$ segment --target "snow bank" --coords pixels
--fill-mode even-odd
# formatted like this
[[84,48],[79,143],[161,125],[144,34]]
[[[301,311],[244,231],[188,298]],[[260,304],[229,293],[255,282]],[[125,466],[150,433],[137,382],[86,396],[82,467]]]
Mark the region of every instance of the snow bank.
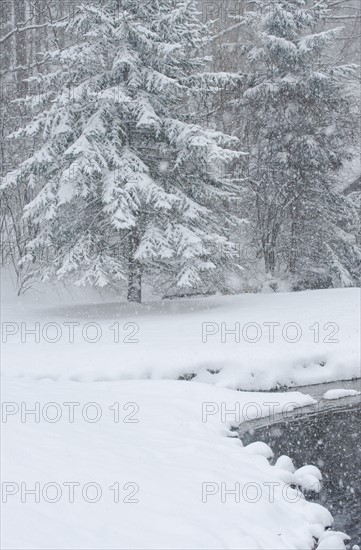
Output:
[[345,397],[349,397],[353,396],[360,395],[360,392],[356,390],[350,389],[331,389],[333,390],[329,390],[323,395],[323,399],[330,400],[337,399]]
[[[284,470],[284,458],[274,466],[269,464],[270,449],[261,444],[244,447],[229,429],[234,422],[237,406],[251,414],[250,404],[266,415],[273,400],[276,414],[291,402],[295,406],[311,403],[313,399],[298,392],[272,394],[237,392],[204,384],[190,384],[186,382],[141,380],[117,382],[79,383],[68,381],[6,379],[3,388],[2,480],[3,495],[2,516],[2,547],[8,549],[114,549],[165,548],[169,549],[222,548],[282,550],[313,549],[314,541],[332,521],[330,514],[320,505],[308,502],[289,484],[295,481],[287,463]],[[36,411],[26,415],[26,409]]]
[[[346,545],[345,547],[344,541],[348,541],[351,539],[346,534],[342,532],[327,531],[320,537],[318,547],[317,545],[317,550],[346,550]],[[354,546],[352,550],[357,550]]]
[[87,381],[111,381],[129,379],[176,379],[181,377],[222,387],[247,390],[266,390],[277,387],[313,384],[360,377],[360,289],[339,289],[258,295],[243,295],[144,303],[140,305],[119,303],[70,303],[61,306],[64,296],[30,295],[15,300],[6,293],[3,309],[3,375],[10,377],[25,377],[41,379]]

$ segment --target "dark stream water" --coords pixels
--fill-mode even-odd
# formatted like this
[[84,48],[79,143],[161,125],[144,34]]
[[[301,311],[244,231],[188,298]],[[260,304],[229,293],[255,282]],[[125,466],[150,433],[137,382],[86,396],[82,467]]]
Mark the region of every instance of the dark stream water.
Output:
[[290,456],[297,468],[307,464],[313,464],[319,467],[323,476],[321,493],[307,493],[307,498],[323,505],[330,511],[334,518],[333,529],[343,531],[351,537],[351,541],[347,546],[351,548],[356,544],[361,547],[361,443],[360,439],[361,417],[361,404],[357,403],[337,409],[324,411],[298,418],[291,419],[241,433],[241,439],[245,445],[254,441],[263,441],[271,447],[276,458],[283,454]]

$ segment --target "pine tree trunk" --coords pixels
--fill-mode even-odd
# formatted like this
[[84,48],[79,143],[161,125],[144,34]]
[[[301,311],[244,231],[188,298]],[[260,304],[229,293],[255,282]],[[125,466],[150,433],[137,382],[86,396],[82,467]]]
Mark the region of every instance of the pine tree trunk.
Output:
[[262,240],[262,245],[265,268],[266,273],[274,276],[276,264],[275,246],[275,242],[271,241],[267,238],[268,239]]
[[137,263],[139,262],[133,262],[133,264],[130,268],[129,274],[128,285],[128,293],[127,297],[128,301],[133,302],[141,303],[141,273],[140,266],[133,265]]
[[[27,63],[27,32],[17,32],[15,35],[16,45],[15,43],[16,65],[18,67],[25,67]],[[26,23],[26,9],[25,0],[19,0],[14,4],[15,10],[14,9],[15,17],[15,26],[22,28]],[[28,84],[24,81],[28,76],[26,69],[24,68],[18,70],[17,77],[18,81],[17,92],[19,97],[26,97],[28,89]]]
[[128,293],[127,297],[128,301],[141,303],[141,285],[142,273],[141,266],[140,262],[135,259],[134,256],[139,244],[139,238],[136,232],[132,232],[131,236],[129,238],[129,264],[128,287]]
[[297,232],[298,226],[297,221],[297,211],[295,205],[291,210],[291,220],[292,218],[291,227],[291,242],[289,260],[289,270],[291,275],[295,275],[296,271],[297,244]]
[[275,270],[275,254],[273,248],[268,248],[264,251],[264,255],[265,267],[266,273],[268,273],[274,276]]

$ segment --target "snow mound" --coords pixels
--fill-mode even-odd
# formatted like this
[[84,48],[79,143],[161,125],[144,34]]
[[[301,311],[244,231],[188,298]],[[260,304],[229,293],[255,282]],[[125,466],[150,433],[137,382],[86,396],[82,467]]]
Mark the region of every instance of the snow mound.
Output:
[[312,465],[306,465],[302,467],[298,469],[297,469],[295,473],[297,476],[310,475],[314,476],[317,480],[322,480],[322,475],[320,471],[316,466]]
[[291,458],[285,455],[281,455],[277,460],[275,464],[275,467],[294,473],[295,472],[295,468],[293,462]]
[[328,530],[323,533],[319,539],[319,543],[316,550],[346,550],[346,545],[345,547],[344,541],[349,541],[351,537],[342,532]]
[[295,482],[302,490],[307,491],[320,492],[321,488],[320,480],[322,480],[322,475],[320,471],[316,466],[312,465],[307,465],[298,469],[294,472],[294,476]]
[[260,441],[256,442],[251,443],[245,447],[244,446],[245,451],[251,454],[253,454],[265,457],[267,459],[269,459],[273,457],[273,452],[271,448],[265,443]]
[[331,389],[333,390],[329,390],[323,395],[323,399],[330,400],[337,399],[345,397],[349,397],[359,395],[361,394],[361,392],[358,391],[353,389]]

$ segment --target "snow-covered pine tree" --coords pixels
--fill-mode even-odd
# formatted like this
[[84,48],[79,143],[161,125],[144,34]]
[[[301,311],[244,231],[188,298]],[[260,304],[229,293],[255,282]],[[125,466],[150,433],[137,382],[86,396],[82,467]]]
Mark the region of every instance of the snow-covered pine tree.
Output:
[[146,2],[130,0],[93,0],[78,7],[65,26],[68,47],[47,54],[54,69],[30,81],[37,93],[25,101],[33,112],[32,122],[9,137],[14,140],[27,136],[36,137],[38,145],[33,155],[7,176],[2,185],[8,189],[17,185],[26,185],[33,189],[36,197],[25,207],[25,215],[38,229],[23,261],[34,261],[41,279],[72,277],[76,283],[102,286],[128,279],[128,300],[141,301],[142,273],[162,270],[173,276],[177,286],[185,288],[199,284],[209,271],[215,271],[218,265],[233,264],[232,247],[225,261],[226,229],[233,221],[227,212],[227,202],[237,196],[238,186],[217,174],[214,169],[238,158],[237,139],[192,122],[192,96],[206,82],[215,89],[227,81],[228,75],[205,74],[207,59],[196,53],[203,47],[206,34],[192,0],[150,0]]
[[[328,279],[330,272],[330,246],[349,275],[348,280],[356,281],[350,273],[355,270],[359,255],[352,230],[355,211],[343,195],[336,190],[334,175],[349,155],[353,141],[352,106],[348,85],[349,80],[353,78],[354,66],[337,66],[325,58],[324,53],[338,35],[339,29],[324,30],[331,2],[327,0],[310,1],[302,0],[254,0],[245,15],[240,18],[245,42],[241,47],[244,63],[245,90],[236,105],[239,115],[240,134],[248,145],[250,154],[247,168],[251,194],[250,207],[253,211],[254,228],[264,260],[266,272],[273,276],[281,273],[297,284],[297,279]],[[346,280],[344,272],[341,280]]]

